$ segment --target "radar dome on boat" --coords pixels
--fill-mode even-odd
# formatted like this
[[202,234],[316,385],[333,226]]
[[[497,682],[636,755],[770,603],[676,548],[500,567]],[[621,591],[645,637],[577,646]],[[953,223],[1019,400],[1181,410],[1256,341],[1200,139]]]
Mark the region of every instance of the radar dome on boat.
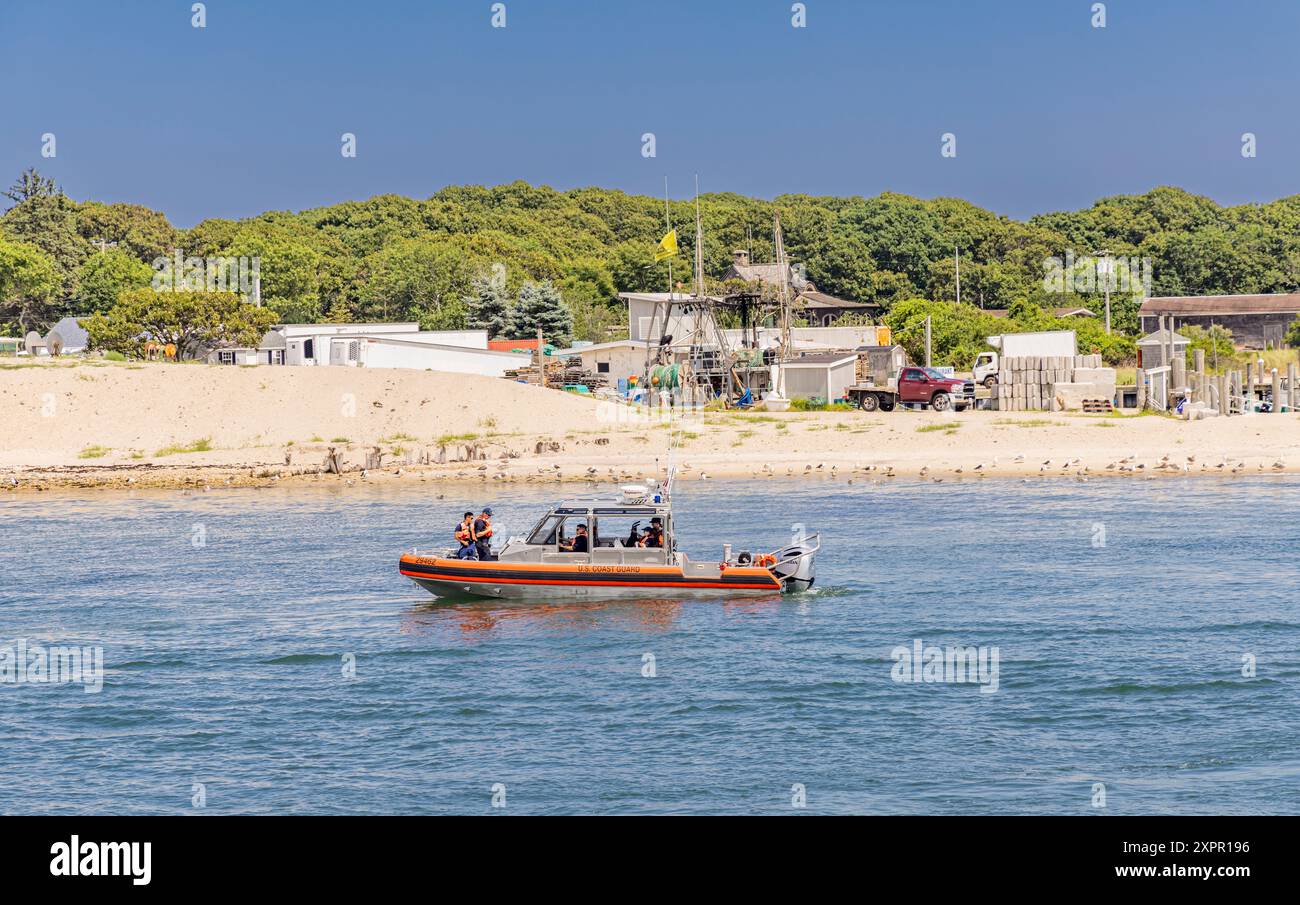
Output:
[[644,485],[622,485],[620,489],[624,503],[633,503],[646,500],[644,499],[650,494],[650,488]]

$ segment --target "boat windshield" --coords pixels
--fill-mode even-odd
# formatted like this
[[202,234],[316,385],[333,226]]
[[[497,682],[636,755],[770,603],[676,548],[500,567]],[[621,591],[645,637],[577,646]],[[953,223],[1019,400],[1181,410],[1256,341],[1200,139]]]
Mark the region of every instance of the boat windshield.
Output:
[[572,516],[550,515],[539,524],[528,537],[526,542],[531,545],[557,546],[566,543],[580,524],[586,524],[586,516]]

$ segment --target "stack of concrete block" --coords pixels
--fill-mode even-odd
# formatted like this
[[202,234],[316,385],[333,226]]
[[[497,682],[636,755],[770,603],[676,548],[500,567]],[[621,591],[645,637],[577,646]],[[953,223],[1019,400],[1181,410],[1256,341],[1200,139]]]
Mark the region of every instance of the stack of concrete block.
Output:
[[[1002,411],[1054,411],[1054,385],[1074,384],[1076,369],[1101,369],[1101,355],[1094,354],[1069,356],[1014,356],[1001,358],[996,398],[998,409]],[[1109,399],[1114,395],[1114,369],[1104,369],[1111,371]]]

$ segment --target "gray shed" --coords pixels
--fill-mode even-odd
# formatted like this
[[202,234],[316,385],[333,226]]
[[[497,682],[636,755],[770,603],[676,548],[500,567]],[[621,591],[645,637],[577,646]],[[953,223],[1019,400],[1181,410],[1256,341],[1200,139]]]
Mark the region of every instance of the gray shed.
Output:
[[[1170,340],[1169,330],[1157,330],[1136,342],[1139,353],[1139,367],[1146,369],[1164,366],[1170,364],[1165,355],[1166,347]],[[1174,356],[1185,356],[1190,340],[1174,331],[1172,338]]]
[[74,353],[84,351],[88,344],[88,334],[80,325],[76,317],[64,317],[54,325],[51,332],[56,332],[62,339],[62,352],[67,353]]

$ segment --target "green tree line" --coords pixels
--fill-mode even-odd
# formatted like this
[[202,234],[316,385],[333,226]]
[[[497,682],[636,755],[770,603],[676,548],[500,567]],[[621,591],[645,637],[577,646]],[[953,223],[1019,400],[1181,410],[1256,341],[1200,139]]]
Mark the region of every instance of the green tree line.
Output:
[[[653,262],[652,249],[665,230],[664,201],[597,187],[562,191],[526,184],[447,187],[423,201],[391,194],[297,212],[273,211],[242,220],[211,219],[178,230],[160,213],[139,205],[71,200],[49,180],[29,170],[5,194],[12,204],[0,218],[0,333],[42,330],[63,315],[106,314],[122,293],[149,286],[153,260],[178,248],[189,257],[260,257],[262,301],[280,322],[413,320],[430,329],[489,324],[526,336],[538,323],[580,339],[604,340],[624,322],[616,291],[661,291],[668,285],[668,264]],[[1018,309],[1023,316],[1001,326],[1052,322],[1051,308],[1083,305],[1100,313],[1101,291],[1048,291],[1045,262],[1072,252],[1149,259],[1152,295],[1294,291],[1300,282],[1300,194],[1264,204],[1225,207],[1177,188],[1160,187],[1144,194],[1103,198],[1087,209],[1013,220],[952,197],[926,200],[888,192],[875,197],[782,195],[768,201],[727,193],[700,196],[705,268],[711,281],[723,278],[736,248],[749,248],[754,261],[772,260],[772,217],[779,212],[788,255],[823,292],[885,306],[887,320],[903,324],[920,304],[956,300],[954,254],[961,256],[961,310],[947,306],[966,332],[988,329],[980,309]],[[681,256],[672,264],[675,280],[689,286],[695,209],[692,202],[670,202],[669,217],[680,228]],[[1122,333],[1136,331],[1136,296],[1130,292],[1112,294],[1115,325]],[[1080,345],[1101,343],[1089,333]]]

